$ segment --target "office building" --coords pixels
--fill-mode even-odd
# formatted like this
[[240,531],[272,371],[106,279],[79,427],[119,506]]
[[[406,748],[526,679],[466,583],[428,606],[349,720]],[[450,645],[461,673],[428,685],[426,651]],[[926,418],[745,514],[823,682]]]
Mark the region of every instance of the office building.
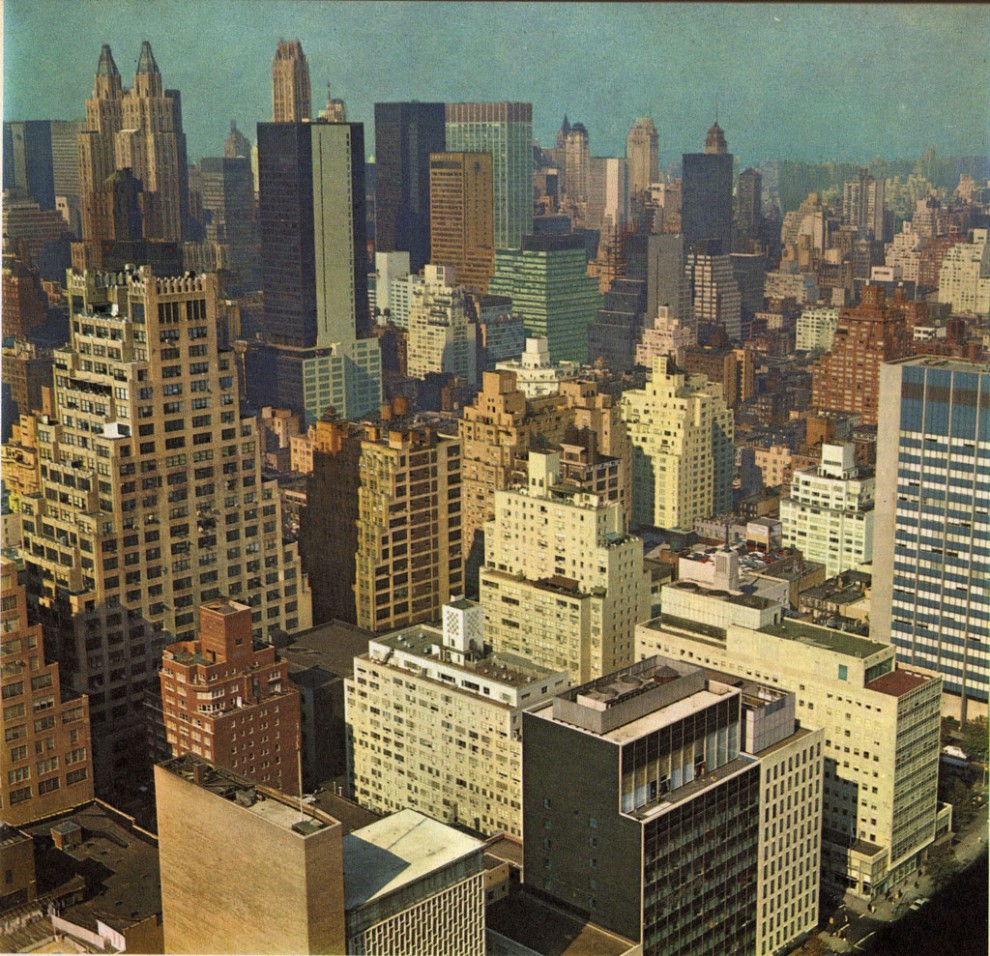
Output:
[[650,579],[643,567],[642,541],[625,532],[625,517],[620,503],[561,480],[561,453],[529,451],[527,486],[494,492],[494,517],[485,528],[485,564],[479,575],[479,600],[485,609],[486,636],[496,653],[511,653],[553,671],[566,669],[573,683],[583,682],[626,665],[631,659],[634,624],[649,614]]
[[531,892],[558,902],[612,931],[641,943],[643,954],[729,952],[754,952],[756,944],[761,781],[759,760],[741,752],[742,694],[739,689],[706,677],[700,667],[652,656],[571,689],[523,716],[524,846],[525,881]]
[[502,832],[522,838],[522,711],[569,686],[566,672],[552,672],[513,655],[493,653],[484,642],[484,608],[463,600],[443,606],[443,628],[420,624],[370,642],[367,653],[355,658],[353,678],[346,681],[347,715],[352,751],[353,796],[359,803],[381,813],[410,808],[446,823],[459,824],[486,835]]
[[839,309],[826,306],[815,306],[803,309],[797,321],[795,346],[798,351],[819,352],[827,352],[831,349],[839,317]]
[[377,633],[437,618],[443,604],[463,592],[464,580],[460,510],[460,444],[456,437],[437,433],[433,428],[400,421],[365,427],[358,467],[358,510],[354,589],[357,625]]
[[755,251],[754,245],[762,236],[762,177],[758,170],[749,167],[739,175],[736,185],[735,206],[735,226],[737,239],[747,242],[751,246],[751,251]]
[[684,580],[662,588],[661,616],[637,627],[637,659],[657,654],[742,676],[797,695],[796,717],[805,725],[824,729],[824,758],[822,849],[823,882],[871,900],[916,870],[935,837],[937,819],[952,811],[938,809],[937,798],[941,680],[896,667],[894,647],[841,632],[785,618],[780,604],[740,592],[732,583],[739,570],[735,553],[718,552],[715,587]]
[[199,163],[199,174],[202,210],[205,226],[205,240],[222,248],[221,260],[226,271],[226,284],[228,292],[237,293],[258,289],[259,244],[258,227],[254,210],[255,203],[253,182],[249,158],[205,157]]
[[413,810],[406,809],[347,834],[342,842],[346,893],[346,953],[429,953],[438,956],[485,956],[485,878],[482,842]]
[[343,827],[338,820],[274,789],[261,786],[230,770],[214,767],[199,757],[187,754],[154,767],[165,953],[346,953]]
[[523,238],[532,232],[533,210],[532,185],[533,154],[532,147],[532,104],[503,102],[499,103],[447,103],[445,109],[445,149],[452,152],[489,152],[493,161],[494,236],[496,250],[520,248]]
[[594,321],[603,302],[596,278],[588,276],[584,240],[580,235],[537,234],[521,238],[521,248],[496,249],[495,273],[489,285],[489,293],[511,297],[514,311],[524,318],[528,335],[547,337],[552,360],[587,361],[587,328]]
[[218,598],[199,607],[198,639],[169,645],[164,652],[159,676],[166,737],[172,756],[194,753],[220,768],[233,770],[260,784],[295,793],[301,785],[296,759],[300,733],[300,695],[288,678],[288,664],[278,659],[274,645],[255,646],[252,636],[251,606]]
[[820,464],[815,468],[798,470],[792,474],[789,497],[780,501],[783,546],[798,549],[807,560],[825,564],[827,578],[847,570],[860,570],[862,565],[871,563],[873,559],[876,482],[873,469],[856,465],[855,445],[822,443]]
[[938,274],[938,301],[949,305],[954,313],[972,313],[984,316],[990,314],[990,243],[987,229],[974,229],[971,233],[969,242],[956,244],[944,254]]
[[651,118],[638,118],[630,129],[626,143],[626,159],[628,166],[628,191],[630,196],[646,194],[651,184],[660,182],[659,159],[659,139],[657,130]]
[[457,376],[468,388],[478,384],[477,357],[477,324],[469,319],[465,294],[458,282],[455,271],[449,267],[428,264],[423,271],[423,281],[413,288],[409,309],[408,330],[407,375],[421,379],[432,373]]
[[730,511],[735,456],[733,444],[733,416],[723,397],[722,385],[710,383],[705,375],[689,375],[676,369],[665,354],[654,358],[650,377],[644,389],[625,391],[620,402],[633,450],[633,476],[632,503],[633,527],[650,525],[671,529],[691,529],[695,520]]
[[612,280],[609,289],[605,292],[603,308],[599,309],[595,321],[588,326],[588,361],[593,364],[600,359],[611,372],[628,372],[635,363],[636,347],[641,338],[648,294],[648,283],[641,279],[621,277]]
[[843,184],[842,217],[845,224],[853,226],[864,236],[871,236],[878,240],[884,240],[885,180],[873,178],[867,168],[861,168],[856,179],[847,181]]
[[985,586],[990,572],[986,543],[990,538],[990,444],[990,369],[984,364],[926,356],[901,360],[881,367],[880,400],[885,412],[879,423],[877,441],[877,515],[871,634],[894,645],[899,660],[906,666],[917,666],[941,674],[945,691],[958,697],[962,719],[986,711],[988,695],[988,634],[990,630],[990,597]]
[[312,103],[308,63],[299,40],[287,41],[280,38],[272,65],[272,84],[273,122],[280,123],[299,123],[310,119]]
[[217,348],[216,277],[158,278],[145,269],[131,273],[67,275],[71,319],[71,342],[54,352],[54,417],[42,416],[37,425],[41,491],[21,498],[28,589],[51,636],[66,684],[89,695],[97,791],[106,795],[118,784],[137,786],[141,772],[140,713],[144,691],[155,687],[162,650],[172,640],[194,640],[198,606],[222,594],[251,604],[255,637],[309,626],[310,594],[294,545],[282,541],[279,497],[274,483],[262,480],[256,419],[241,417],[232,355]]
[[52,141],[52,122],[45,120],[3,123],[3,190],[20,189],[35,200],[42,209],[55,209],[55,192]]
[[687,254],[685,267],[692,294],[693,317],[697,324],[707,324],[721,327],[731,341],[739,341],[742,337],[742,299],[731,256],[720,252],[720,243],[712,241],[699,240]]
[[429,261],[436,265],[453,267],[457,284],[485,293],[494,271],[494,240],[492,158],[490,153],[440,153],[430,155],[430,208],[431,252]]
[[361,123],[259,123],[258,128],[260,200],[259,207],[264,295],[263,337],[268,347],[269,374],[257,373],[248,378],[248,392],[255,405],[285,407],[304,413],[306,425],[314,423],[329,406],[345,418],[357,418],[377,411],[381,398],[381,358],[378,340],[372,336],[368,302],[365,230],[364,139]]
[[411,272],[418,273],[431,258],[431,188],[430,155],[454,148],[445,140],[445,106],[441,103],[396,102],[375,104],[375,248],[377,252],[405,251],[409,253]]
[[568,202],[578,204],[587,202],[589,195],[589,172],[590,160],[588,131],[583,123],[573,123],[566,134],[563,148],[564,168],[564,194]]
[[375,252],[375,313],[379,321],[390,322],[403,328],[407,326],[410,267],[409,252]]
[[2,773],[0,777],[0,812],[5,823],[18,827],[93,800],[93,780],[88,697],[61,690],[59,663],[46,663],[41,626],[28,624],[27,601],[24,587],[18,583],[17,564],[5,557],[0,560],[3,638],[0,647],[3,746]]
[[684,154],[682,158],[681,209],[681,232],[689,249],[700,241],[715,240],[720,244],[718,254],[729,255],[732,251],[733,205],[732,189],[733,157],[728,151],[724,133],[716,122],[707,134],[703,153]]
[[909,355],[911,347],[911,334],[902,311],[893,307],[897,302],[889,302],[882,287],[868,285],[863,287],[859,306],[841,309],[831,349],[816,362],[812,369],[812,404],[820,410],[843,411],[860,415],[862,424],[875,425],[879,418],[879,378],[881,365]]

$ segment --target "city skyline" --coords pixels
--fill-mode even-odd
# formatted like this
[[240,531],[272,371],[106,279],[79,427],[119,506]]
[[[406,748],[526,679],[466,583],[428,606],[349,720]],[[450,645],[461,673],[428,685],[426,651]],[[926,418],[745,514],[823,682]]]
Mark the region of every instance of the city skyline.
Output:
[[[300,40],[310,66],[314,113],[321,109],[326,84],[347,103],[349,120],[366,123],[366,152],[372,153],[374,103],[404,100],[533,102],[535,140],[550,146],[564,114],[588,127],[592,155],[624,155],[626,134],[637,117],[651,116],[659,129],[661,168],[698,149],[716,111],[741,168],[775,159],[867,162],[874,157],[911,158],[931,143],[944,155],[982,155],[990,148],[990,64],[984,52],[990,42],[990,15],[983,5],[954,5],[516,4],[303,2],[284,0],[262,4],[253,0],[167,0],[152,5],[159,15],[149,20],[147,3],[88,0],[8,0],[4,18],[5,120],[81,117],[101,44],[109,42],[125,76],[132,71],[144,39],[151,41],[168,87],[181,90],[190,161],[220,153],[232,117],[254,139],[255,124],[271,117],[271,61],[280,38]],[[36,72],[32,65],[44,61],[53,23],[59,23],[60,70]],[[976,114],[987,122],[965,122]]]

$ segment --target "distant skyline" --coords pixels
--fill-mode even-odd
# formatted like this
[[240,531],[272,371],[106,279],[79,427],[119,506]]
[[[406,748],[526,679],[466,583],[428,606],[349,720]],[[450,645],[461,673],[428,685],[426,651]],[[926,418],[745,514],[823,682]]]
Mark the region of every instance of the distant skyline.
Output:
[[369,156],[374,151],[373,104],[386,101],[520,100],[534,103],[534,138],[551,146],[564,114],[588,127],[592,155],[624,155],[626,134],[637,116],[652,116],[659,131],[661,167],[700,149],[717,110],[731,150],[743,167],[777,159],[856,162],[916,157],[930,143],[943,155],[986,155],[990,149],[990,9],[987,5],[447,3],[292,0],[7,0],[4,4],[4,120],[83,118],[102,43],[110,44],[125,85],[131,86],[142,39],[150,40],[166,86],[180,90],[190,163],[220,153],[232,118],[253,142],[256,122],[271,120],[271,63],[279,37],[300,40],[309,62],[315,114],[322,108],[327,84],[347,103],[348,119],[365,123]]

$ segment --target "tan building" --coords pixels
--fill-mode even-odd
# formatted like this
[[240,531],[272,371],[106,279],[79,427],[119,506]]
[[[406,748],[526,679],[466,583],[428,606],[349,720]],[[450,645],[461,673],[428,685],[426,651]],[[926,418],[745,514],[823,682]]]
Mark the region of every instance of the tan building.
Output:
[[0,819],[16,827],[69,809],[94,799],[88,697],[61,691],[59,663],[46,663],[41,625],[29,625],[25,589],[18,583],[15,563],[0,558],[0,591],[2,598],[0,658],[2,701],[0,724],[4,736],[0,776]]
[[430,216],[431,262],[437,265],[453,267],[456,281],[459,285],[487,293],[488,283],[494,271],[493,169],[491,153],[473,152],[446,152],[430,154]]
[[409,807],[449,824],[457,823],[486,835],[502,832],[522,838],[521,711],[569,686],[566,672],[552,672],[513,655],[493,653],[484,643],[484,609],[469,601],[458,601],[443,608],[443,628],[418,625],[369,643],[368,653],[354,659],[354,677],[346,681],[347,719],[352,739],[353,797],[361,804],[382,813]]
[[460,443],[456,437],[440,434],[430,427],[399,423],[365,427],[358,465],[356,570],[354,584],[357,625],[369,630],[383,631],[435,619],[452,596],[463,594],[464,574],[462,547],[460,475]]
[[935,837],[937,818],[952,812],[937,805],[941,679],[896,668],[895,647],[783,617],[783,608],[764,599],[721,588],[712,589],[694,582],[679,582],[663,588],[661,616],[636,628],[636,659],[660,654],[750,678],[772,687],[794,692],[801,724],[824,729],[823,879],[863,898],[874,898],[916,870]]
[[300,743],[300,694],[288,677],[288,663],[278,658],[274,645],[254,646],[251,631],[251,607],[218,599],[200,607],[199,639],[167,646],[159,673],[166,738],[173,756],[194,753],[218,767],[230,769],[264,785],[288,792],[296,792],[301,784],[296,756]]
[[71,342],[55,352],[55,417],[41,417],[37,426],[41,491],[21,497],[25,560],[43,621],[49,626],[67,684],[90,695],[98,792],[104,795],[117,782],[137,786],[142,755],[140,711],[145,690],[157,688],[157,668],[166,643],[195,638],[198,606],[222,595],[251,604],[254,636],[303,629],[311,624],[311,597],[294,544],[283,543],[277,484],[262,479],[257,420],[241,416],[233,357],[216,346],[216,277],[157,278],[146,267],[134,273],[68,275],[68,291],[72,301]]
[[650,605],[650,575],[644,570],[642,541],[627,534],[620,504],[561,481],[560,453],[529,452],[527,487],[495,493],[494,519],[485,527],[486,560],[479,579],[480,600],[485,609],[486,635],[496,653],[510,653],[554,671],[566,669],[573,683],[581,683],[624,666],[632,660],[634,625],[648,616]]
[[308,64],[299,40],[288,41],[280,38],[272,65],[272,83],[273,121],[297,123],[308,120],[311,115],[312,102]]
[[346,891],[346,952],[354,954],[404,953],[437,956],[485,956],[484,843],[408,808],[346,835],[343,842],[344,868]]
[[165,953],[342,953],[346,952],[342,824],[329,815],[267,787],[258,787],[245,778],[190,755],[173,759],[155,767],[155,782]]
[[711,382],[703,375],[689,375],[673,367],[666,356],[656,356],[653,361],[652,371],[644,389],[626,391],[622,397],[622,412],[633,448],[633,526],[653,525],[670,529],[691,529],[695,521],[730,511],[735,454],[733,444],[733,417],[723,397],[722,386]]

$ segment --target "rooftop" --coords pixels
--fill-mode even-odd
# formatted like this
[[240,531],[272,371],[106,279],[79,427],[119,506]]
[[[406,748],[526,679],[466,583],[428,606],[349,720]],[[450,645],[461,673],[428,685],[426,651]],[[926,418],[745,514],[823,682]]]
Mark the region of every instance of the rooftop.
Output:
[[868,689],[886,694],[895,697],[900,697],[931,681],[932,677],[903,669],[897,669],[884,674],[866,685]]
[[353,910],[375,899],[389,894],[484,848],[483,842],[412,810],[405,809],[347,835],[343,842],[346,908]]
[[784,618],[780,623],[768,625],[760,629],[763,633],[846,656],[864,659],[890,648],[892,646],[835,630]]
[[353,677],[353,661],[356,656],[367,653],[368,644],[375,634],[344,622],[336,620],[295,634],[288,638],[286,643],[279,642],[277,646],[280,657],[289,663],[289,673],[293,680],[298,680],[300,674],[309,671],[326,673],[328,680],[331,675],[341,677]]

